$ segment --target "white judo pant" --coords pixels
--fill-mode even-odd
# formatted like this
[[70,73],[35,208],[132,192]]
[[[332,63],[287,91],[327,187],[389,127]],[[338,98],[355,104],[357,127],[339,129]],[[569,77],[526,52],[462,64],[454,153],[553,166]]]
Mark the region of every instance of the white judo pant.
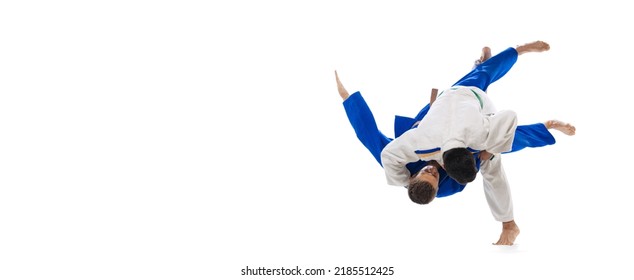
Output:
[[481,161],[481,167],[480,171],[482,176],[485,195],[488,204],[494,218],[500,222],[507,222],[514,219],[513,212],[513,205],[510,187],[502,163],[500,154],[497,154],[493,159]]

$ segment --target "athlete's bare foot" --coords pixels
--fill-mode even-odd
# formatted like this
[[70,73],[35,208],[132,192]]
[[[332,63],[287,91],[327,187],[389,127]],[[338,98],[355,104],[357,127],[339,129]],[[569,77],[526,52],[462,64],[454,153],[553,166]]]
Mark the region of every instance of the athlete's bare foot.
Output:
[[344,101],[349,97],[349,94],[347,90],[345,89],[340,81],[336,70],[335,69],[335,73],[337,85],[338,91],[340,95]]
[[536,41],[529,43],[519,46],[515,48],[519,55],[529,52],[541,52],[546,51],[550,49],[550,45],[545,42],[541,41]]
[[571,125],[571,124],[556,120],[549,120],[544,123],[547,128],[550,129],[555,129],[565,134],[570,136],[575,135],[576,131],[576,130],[575,126]]
[[491,57],[491,50],[489,47],[485,46],[482,50],[481,55],[479,59],[475,61],[474,66],[480,65]]
[[485,46],[484,48],[483,46],[482,53],[480,59],[481,62],[483,62],[487,60],[491,57],[491,49],[489,47]]
[[503,230],[498,241],[495,243],[492,244],[494,245],[513,245],[515,240],[519,234],[520,232],[519,228],[514,221],[514,220],[507,222],[503,222]]

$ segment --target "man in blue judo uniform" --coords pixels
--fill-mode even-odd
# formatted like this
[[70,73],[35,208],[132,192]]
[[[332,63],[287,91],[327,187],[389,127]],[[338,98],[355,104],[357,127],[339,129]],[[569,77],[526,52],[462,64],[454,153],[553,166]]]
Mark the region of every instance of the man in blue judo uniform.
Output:
[[[503,230],[496,245],[512,245],[519,233],[519,229],[514,221],[512,201],[509,186],[501,162],[501,153],[514,152],[529,147],[540,147],[555,144],[555,139],[548,129],[556,129],[567,135],[575,135],[575,127],[569,124],[554,120],[550,120],[543,123],[517,126],[512,137],[512,150],[494,154],[485,150],[475,151],[471,156],[482,175],[486,198],[495,219],[503,223]],[[408,195],[412,201],[421,204],[428,204],[436,197],[446,197],[462,191],[467,183],[460,183],[451,177],[447,173],[436,160],[426,160],[418,158],[406,164],[410,179],[417,182],[417,186],[423,185],[427,187],[417,187],[413,184],[404,185],[408,190]],[[383,167],[381,154],[386,146],[395,139],[386,136],[379,130],[371,111],[359,91],[350,95],[344,87],[335,71],[338,90],[349,120],[358,138]],[[424,129],[420,124],[425,124],[424,120],[434,99],[413,118],[396,116],[394,130],[396,139],[413,128]],[[489,60],[491,50],[485,47],[476,69]],[[492,67],[489,62],[484,68]]]

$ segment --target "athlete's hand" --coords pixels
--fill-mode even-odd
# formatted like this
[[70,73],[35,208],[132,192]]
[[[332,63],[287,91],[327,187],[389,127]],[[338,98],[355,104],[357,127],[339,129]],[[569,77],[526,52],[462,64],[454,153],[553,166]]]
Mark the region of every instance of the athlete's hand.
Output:
[[490,160],[494,158],[494,155],[485,150],[479,152],[478,156],[481,161]]

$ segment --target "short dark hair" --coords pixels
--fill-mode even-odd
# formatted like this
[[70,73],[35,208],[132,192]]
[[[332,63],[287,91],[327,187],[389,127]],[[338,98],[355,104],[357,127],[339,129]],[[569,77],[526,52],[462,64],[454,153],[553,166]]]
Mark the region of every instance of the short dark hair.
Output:
[[473,153],[466,148],[453,148],[443,153],[444,168],[448,175],[459,183],[464,185],[475,180],[478,171],[476,167],[476,163],[474,158]]
[[427,204],[431,202],[435,197],[437,193],[437,189],[433,187],[431,183],[427,181],[415,179],[412,179],[407,187],[408,191],[409,198],[414,202],[418,204]]

